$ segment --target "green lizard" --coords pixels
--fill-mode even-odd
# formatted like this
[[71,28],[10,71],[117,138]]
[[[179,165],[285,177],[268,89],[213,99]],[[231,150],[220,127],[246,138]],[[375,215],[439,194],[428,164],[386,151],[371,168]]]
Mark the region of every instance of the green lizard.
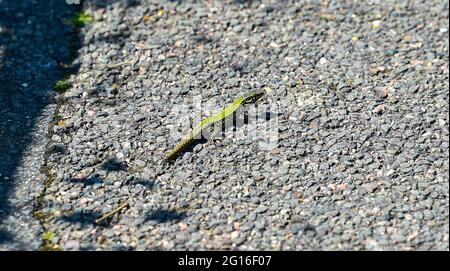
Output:
[[257,102],[259,100],[266,94],[266,90],[260,90],[245,94],[240,96],[231,104],[227,107],[222,110],[218,113],[202,120],[198,125],[193,128],[191,132],[184,136],[174,148],[166,154],[166,159],[170,160],[176,157],[180,152],[197,139],[200,138],[201,133],[209,127],[215,123],[223,120],[234,113],[239,107],[245,104]]

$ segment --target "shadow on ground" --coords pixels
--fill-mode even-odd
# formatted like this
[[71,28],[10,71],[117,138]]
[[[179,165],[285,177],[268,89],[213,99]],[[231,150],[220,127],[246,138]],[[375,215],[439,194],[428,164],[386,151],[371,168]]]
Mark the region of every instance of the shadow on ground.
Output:
[[[60,219],[64,222],[68,222],[73,224],[77,224],[83,227],[87,225],[95,225],[101,227],[110,227],[114,226],[114,223],[110,223],[111,221],[116,219],[118,215],[120,216],[121,211],[114,215],[100,222],[95,221],[104,215],[100,212],[96,211],[89,211],[85,210],[83,211],[77,211],[71,214],[63,215]],[[177,222],[182,220],[186,218],[187,216],[185,212],[180,212],[173,210],[169,210],[159,209],[151,212],[146,215],[144,221],[152,221],[155,223],[162,223],[174,221]]]
[[153,221],[157,223],[163,223],[171,221],[180,221],[186,218],[186,213],[184,212],[180,212],[173,210],[156,210],[146,215],[145,220],[146,221]]
[[[11,214],[15,212],[18,207],[12,205],[10,200],[15,186],[19,184],[19,179],[30,173],[31,169],[27,168],[22,171],[18,170],[23,156],[28,151],[36,125],[44,109],[51,101],[54,84],[68,73],[76,73],[76,68],[63,68],[74,59],[80,43],[75,27],[64,22],[78,11],[82,5],[69,5],[63,0],[50,0],[46,1],[28,0],[17,1],[11,0],[0,0],[0,6],[0,174],[0,244],[7,242],[15,242],[14,234],[3,229],[2,222]],[[101,8],[118,2],[131,7],[142,3],[138,0],[95,0],[88,3],[95,8]],[[173,214],[169,211],[162,211],[149,216],[159,221],[182,218],[184,214]],[[113,169],[122,170],[120,166],[113,162],[105,166]],[[87,183],[96,183],[97,179],[87,180]],[[111,43],[115,40],[106,40]],[[64,148],[58,151],[64,152]]]
[[[0,227],[4,227],[3,222],[5,218],[17,210],[10,200],[15,186],[19,185],[21,179],[32,177],[32,171],[39,170],[39,161],[32,161],[36,167],[31,169],[28,167],[20,170],[21,161],[24,154],[29,152],[30,143],[37,131],[33,131],[37,124],[44,108],[50,103],[53,91],[53,85],[68,72],[74,72],[61,67],[65,64],[71,63],[79,43],[75,28],[63,21],[75,13],[79,6],[66,4],[65,1],[57,0],[41,1],[25,0],[21,1],[3,0],[0,4],[0,163]],[[0,229],[0,244],[7,242],[15,242],[13,233]]]
[[[101,227],[109,227],[115,225],[111,221],[116,220],[123,211],[122,210],[101,222],[97,222],[95,221],[105,214],[98,211],[86,210],[79,210],[72,213],[64,215],[59,218],[61,221],[73,224],[77,224],[82,227],[89,225],[95,225]],[[157,209],[145,215],[144,222],[163,223],[173,221],[181,221],[187,217],[186,213],[174,210]],[[102,177],[98,176],[94,172],[94,174],[85,178],[71,178],[66,181],[75,184],[80,184],[85,187],[99,185],[103,184],[105,181]],[[107,159],[100,165],[100,169],[112,172],[123,171],[127,171],[127,166],[124,162],[117,159]],[[154,186],[154,181],[135,177],[131,177],[126,180],[124,184],[128,186],[133,186],[140,185],[146,190],[152,189]],[[117,208],[117,206],[113,206],[113,208]]]
[[[120,216],[122,210],[101,222],[96,222],[96,220],[105,215],[98,211],[86,210],[79,210],[59,217],[61,221],[79,225],[82,227],[88,225],[95,225],[101,227],[108,227],[113,225],[110,222]],[[95,173],[84,178],[71,178],[66,180],[67,182],[80,185],[84,187],[91,186],[101,185],[105,182],[104,178]],[[121,171],[126,172],[128,168],[125,162],[115,158],[109,158],[99,165],[99,168],[108,172],[117,172]],[[123,184],[131,187],[137,185],[141,186],[146,190],[151,190],[154,186],[154,181],[131,176],[126,179]],[[169,211],[161,211],[161,213],[155,215],[155,219],[161,220],[161,222],[165,222],[167,217],[169,221],[171,217],[177,219],[176,213],[172,214]],[[178,217],[181,218],[185,214],[179,214]],[[113,206],[113,208],[117,208],[117,206]],[[165,212],[168,214],[164,216]]]
[[[16,211],[17,206],[13,206],[10,202],[14,188],[20,184],[18,180],[30,177],[32,170],[36,171],[40,168],[27,168],[21,171],[19,168],[24,155],[29,149],[34,134],[40,131],[32,131],[37,125],[44,108],[50,103],[53,96],[53,87],[58,80],[64,79],[65,75],[77,72],[77,67],[66,68],[76,56],[80,43],[80,39],[75,27],[69,23],[71,17],[81,9],[82,5],[68,4],[63,0],[50,0],[46,1],[26,0],[19,1],[9,0],[0,0],[0,7],[0,172],[0,244],[18,241],[14,239],[14,233],[4,230],[9,226],[2,223],[8,216]],[[92,6],[98,8],[112,4],[120,0],[111,0],[107,1],[93,1]],[[135,0],[121,0],[123,4],[131,6],[141,3]],[[37,145],[42,142],[33,142]],[[38,164],[38,161],[32,163]]]

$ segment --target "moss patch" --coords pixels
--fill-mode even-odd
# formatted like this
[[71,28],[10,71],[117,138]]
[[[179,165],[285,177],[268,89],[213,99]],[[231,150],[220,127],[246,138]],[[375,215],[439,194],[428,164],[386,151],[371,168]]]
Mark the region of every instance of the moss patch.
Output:
[[91,16],[87,13],[84,11],[79,11],[81,12],[77,12],[74,16],[71,17],[70,21],[76,26],[84,26],[84,25],[92,22],[93,21],[92,16]]
[[41,248],[41,250],[50,251],[60,251],[61,249],[62,248],[58,245],[53,243],[52,240],[55,236],[55,234],[51,231],[47,231],[42,234],[42,238],[44,242],[44,244]]
[[54,89],[59,92],[63,92],[70,88],[71,86],[71,84],[66,80],[60,80],[56,82],[54,86]]

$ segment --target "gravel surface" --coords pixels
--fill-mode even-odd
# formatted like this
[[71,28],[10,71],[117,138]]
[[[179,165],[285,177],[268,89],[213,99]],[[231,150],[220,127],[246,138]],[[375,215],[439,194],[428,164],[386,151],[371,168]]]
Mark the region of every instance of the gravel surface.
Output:
[[[46,188],[40,210],[46,217],[44,224],[51,244],[66,250],[202,250],[206,249],[251,250],[449,250],[449,134],[448,1],[353,1],[255,1],[91,1],[84,6],[94,22],[81,29],[82,46],[73,64],[81,67],[70,78],[73,88],[55,97],[60,104],[51,130]],[[260,109],[271,118],[227,130],[220,140],[206,140],[185,151],[171,164],[164,163],[161,156],[176,144],[180,124],[189,124],[188,116],[196,120],[231,102],[240,94],[262,88],[271,89]],[[125,200],[130,205],[101,224],[94,220],[121,205]],[[189,110],[181,113],[176,110],[185,107]]]

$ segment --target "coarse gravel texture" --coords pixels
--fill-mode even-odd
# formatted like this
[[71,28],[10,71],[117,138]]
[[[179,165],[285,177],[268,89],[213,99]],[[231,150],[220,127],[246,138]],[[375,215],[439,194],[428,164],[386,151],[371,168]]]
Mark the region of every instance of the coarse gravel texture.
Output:
[[[203,250],[207,249],[252,250],[449,250],[449,134],[448,1],[256,1],[94,1],[85,4],[86,11],[93,16],[93,22],[81,30],[82,45],[74,65],[80,65],[80,70],[69,78],[73,87],[56,98],[61,104],[51,138],[48,178],[52,180],[45,192],[42,211],[47,217],[44,224],[53,234],[51,242],[66,250]],[[269,123],[278,139],[274,149],[261,150],[261,137],[235,135],[250,126],[245,125],[226,131],[224,139],[204,141],[183,153],[171,164],[164,163],[162,157],[176,142],[171,136],[180,119],[200,114],[193,103],[196,97],[220,107],[229,103],[242,93],[262,88],[271,89],[262,105],[270,107],[271,119],[256,124],[256,134],[264,138],[265,134],[257,129]],[[95,223],[95,219],[119,206],[125,200],[129,205],[104,223]],[[191,106],[189,114],[179,115],[173,110],[184,105]]]

